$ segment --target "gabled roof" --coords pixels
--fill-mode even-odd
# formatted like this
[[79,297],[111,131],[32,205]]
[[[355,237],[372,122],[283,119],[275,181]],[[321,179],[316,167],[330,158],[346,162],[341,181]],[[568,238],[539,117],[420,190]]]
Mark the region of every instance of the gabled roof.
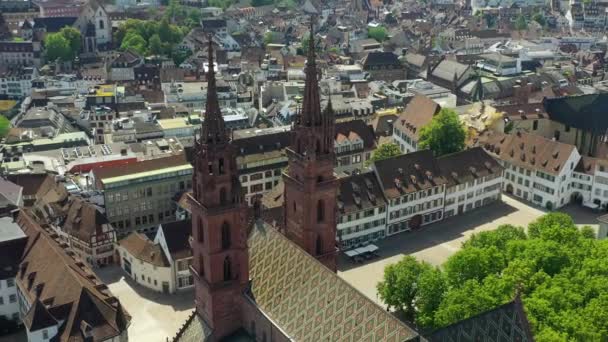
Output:
[[478,145],[483,147],[487,151],[502,160],[529,169],[538,170],[553,175],[558,175],[563,168],[567,167],[566,162],[569,158],[576,150],[575,146],[555,141],[540,136],[518,132],[515,134],[507,134],[493,133],[480,136]]
[[412,341],[418,338],[417,333],[350,285],[345,281],[272,227],[257,221],[254,225],[248,239],[252,298],[260,309],[269,317],[289,336],[297,341],[365,341],[373,339],[375,341]]
[[362,120],[354,120],[336,123],[335,126],[335,139],[338,140],[338,137],[341,135],[351,140],[354,138],[354,134],[363,141],[364,147],[366,149],[370,149],[374,147],[375,143],[375,135],[373,129],[373,127],[369,125]]
[[[78,238],[83,241],[89,242],[93,236],[102,234],[104,226],[108,226],[109,222],[106,217],[97,206],[78,197],[72,196],[64,209],[66,212],[66,216],[62,228],[65,231],[69,234]],[[109,230],[111,227],[107,227]]]
[[29,331],[35,331],[57,325],[58,321],[53,317],[42,303],[37,299],[35,299],[30,309],[27,313],[23,319],[23,322]]
[[496,160],[480,147],[473,147],[473,148],[447,155],[441,156],[438,160],[439,167],[443,175],[447,180],[449,186],[466,183],[472,180],[490,175],[498,175],[502,174],[503,168]]
[[170,265],[160,245],[155,243],[147,238],[145,235],[137,232],[133,232],[118,242],[118,244],[134,257],[142,261],[161,267],[169,267]]
[[386,204],[382,189],[373,172],[368,172],[361,174],[345,177],[339,179],[338,198],[338,207],[340,214],[345,214],[384,205]]
[[190,219],[186,220],[162,224],[162,228],[167,247],[171,255],[173,260],[177,260],[193,256],[189,241],[192,234],[192,223]]
[[[17,284],[28,302],[32,303],[37,300],[44,304],[48,311],[56,320],[65,322],[61,325],[58,334],[58,340],[80,342],[85,341],[85,334],[81,328],[85,325],[90,326],[93,340],[107,340],[124,332],[130,318],[123,310],[118,299],[111,294],[108,288],[82,261],[78,260],[72,251],[67,250],[54,239],[59,239],[57,235],[46,231],[26,212],[22,211],[17,221],[28,237],[26,248],[16,279]],[[89,298],[83,301],[83,295]]]
[[421,150],[418,151],[383,160],[377,161],[373,164],[376,171],[385,194],[388,199],[394,198],[447,183],[447,181],[442,175],[436,159],[431,150]]
[[416,95],[407,105],[404,111],[399,116],[394,124],[394,128],[402,132],[415,139],[417,139],[420,133],[420,130],[429,123],[432,119],[441,109],[440,105],[424,95]]
[[455,61],[447,60],[442,60],[432,71],[432,76],[436,77],[444,81],[453,82],[455,75],[457,80],[460,80],[463,76],[471,67],[468,65],[462,64]]
[[41,28],[45,28],[47,33],[51,33],[60,31],[63,27],[70,26],[70,27],[75,23],[78,18],[76,17],[39,17],[34,19],[34,28],[37,29]]
[[367,68],[368,67],[382,66],[393,65],[401,65],[397,55],[392,52],[387,52],[373,51],[369,52],[362,62],[362,65]]
[[608,128],[608,115],[605,114],[608,112],[608,93],[594,94],[547,99],[544,102],[545,108],[551,120],[556,121],[569,126],[593,132],[605,132]]

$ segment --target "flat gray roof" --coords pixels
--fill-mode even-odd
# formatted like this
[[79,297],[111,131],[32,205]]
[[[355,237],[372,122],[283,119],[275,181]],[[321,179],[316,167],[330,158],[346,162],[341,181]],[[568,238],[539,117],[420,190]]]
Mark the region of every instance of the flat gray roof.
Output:
[[0,217],[0,242],[8,241],[24,237],[26,236],[22,230],[16,222],[14,222],[12,216],[6,217]]

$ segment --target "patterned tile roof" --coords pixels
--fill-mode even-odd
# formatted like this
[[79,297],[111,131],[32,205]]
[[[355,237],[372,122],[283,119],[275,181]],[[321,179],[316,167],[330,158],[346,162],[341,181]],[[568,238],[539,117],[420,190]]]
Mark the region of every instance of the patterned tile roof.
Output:
[[248,242],[250,257],[250,273],[252,280],[251,292],[258,307],[268,315],[274,322],[294,340],[301,341],[402,341],[418,340],[418,336],[416,332],[388,313],[293,243],[273,228],[262,223],[257,223],[250,234]]
[[531,331],[519,294],[514,300],[499,307],[494,309],[455,323],[449,326],[440,329],[426,336],[429,342],[453,342],[476,341],[509,341],[530,342],[534,341]]
[[173,339],[173,341],[186,342],[200,342],[205,341],[211,334],[212,330],[196,312],[194,311],[189,317]]

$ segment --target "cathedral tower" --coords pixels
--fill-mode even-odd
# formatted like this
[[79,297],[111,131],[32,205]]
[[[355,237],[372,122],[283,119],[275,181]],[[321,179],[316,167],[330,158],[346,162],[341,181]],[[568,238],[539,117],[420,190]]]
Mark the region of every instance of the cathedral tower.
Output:
[[246,241],[246,217],[247,207],[244,202],[240,183],[238,178],[235,154],[219,107],[213,61],[213,48],[210,38],[209,45],[209,67],[207,75],[208,83],[206,109],[199,139],[195,143],[195,164],[193,178],[193,193],[190,199],[192,206],[192,246],[194,258],[192,268],[195,285],[195,300],[197,312],[212,329],[216,339],[220,339],[232,333],[242,326],[241,311],[242,293],[247,286],[249,280],[248,253]]
[[288,169],[282,174],[285,186],[284,198],[285,235],[333,271],[336,272],[336,203],[338,183],[334,173],[334,114],[330,100],[325,111],[321,111],[315,52],[314,36],[311,18],[311,28],[307,62],[305,71],[306,77],[303,104],[293,125],[292,140],[291,146],[287,148]]

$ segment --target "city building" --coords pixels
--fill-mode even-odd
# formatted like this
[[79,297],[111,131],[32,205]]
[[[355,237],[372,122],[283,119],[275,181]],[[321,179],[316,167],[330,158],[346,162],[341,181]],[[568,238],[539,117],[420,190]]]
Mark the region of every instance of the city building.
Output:
[[435,158],[430,150],[422,150],[375,162],[373,166],[388,202],[387,236],[420,227],[443,219],[446,179],[442,173]]
[[369,172],[339,179],[339,190],[337,200],[338,213],[337,236],[338,245],[343,250],[364,245],[377,240],[383,239],[386,233],[387,201],[386,201],[380,185],[374,173]]
[[65,342],[70,341],[109,341],[124,342],[128,341],[128,327],[131,319],[115,296],[110,292],[108,288],[60,239],[58,235],[51,230],[45,230],[27,213],[22,211],[16,221],[27,236],[27,247],[20,263],[16,277],[17,293],[21,319],[26,329],[28,341],[44,341],[53,340]]
[[90,176],[95,188],[103,192],[106,215],[111,224],[117,232],[117,237],[122,238],[132,231],[147,232],[155,230],[159,223],[175,221],[175,203],[177,195],[191,188],[192,166],[188,163],[183,154],[168,156],[109,167],[96,168],[92,170]]
[[138,284],[158,292],[171,293],[170,283],[171,277],[171,270],[170,265],[160,245],[155,243],[147,238],[145,234],[133,232],[117,242],[116,252],[120,260],[120,264],[123,270]]
[[[255,214],[252,221],[247,220],[246,207],[236,171],[235,152],[225,129],[216,94],[214,71],[210,68],[207,106],[201,138],[197,143],[193,193],[190,198],[192,205],[192,244],[194,259],[191,270],[194,275],[196,310],[177,333],[172,341],[215,341],[228,337],[233,338],[280,341],[299,340],[334,340],[371,338],[379,333],[385,338],[403,341],[413,341],[419,339],[419,334],[359,292],[355,290],[336,275],[336,198],[338,190],[338,182],[333,173],[334,156],[333,143],[333,117],[331,105],[321,112],[314,47],[311,43],[308,52],[305,92],[301,115],[293,130],[293,144],[287,149],[289,168],[284,174],[285,192],[285,235],[259,219],[259,204],[254,205]],[[321,307],[327,308],[323,317],[314,314]],[[365,322],[370,325],[364,329],[354,327]],[[289,313],[297,312],[310,314],[294,315]],[[312,329],[313,323],[318,329]]]
[[493,133],[483,137],[481,145],[490,153],[500,160],[502,165],[505,169],[504,176],[503,191],[548,209],[557,209],[570,202],[572,191],[572,177],[573,171],[579,162],[581,157],[575,146],[518,131],[514,134],[503,134]]
[[15,221],[15,218],[19,211],[11,213],[3,213],[0,218],[0,314],[0,319],[12,321],[16,323],[20,321],[19,310],[19,304],[17,298],[16,276],[19,268],[19,264],[27,242],[26,236]]
[[373,127],[369,125],[362,120],[354,120],[337,123],[335,125],[335,135],[334,148],[337,161],[335,168],[336,174],[351,174],[360,172],[366,167],[366,163],[370,160],[372,152],[376,147],[376,141]]
[[442,173],[447,181],[445,190],[444,211],[444,217],[446,218],[464,213],[496,201],[500,201],[503,179],[502,175],[503,169],[500,164],[480,147],[476,147],[464,151],[440,157],[437,160]]
[[423,127],[430,123],[432,119],[441,109],[440,105],[429,98],[421,95],[416,95],[399,115],[393,126],[393,139],[403,153],[410,153],[418,150],[418,141],[420,132]]

